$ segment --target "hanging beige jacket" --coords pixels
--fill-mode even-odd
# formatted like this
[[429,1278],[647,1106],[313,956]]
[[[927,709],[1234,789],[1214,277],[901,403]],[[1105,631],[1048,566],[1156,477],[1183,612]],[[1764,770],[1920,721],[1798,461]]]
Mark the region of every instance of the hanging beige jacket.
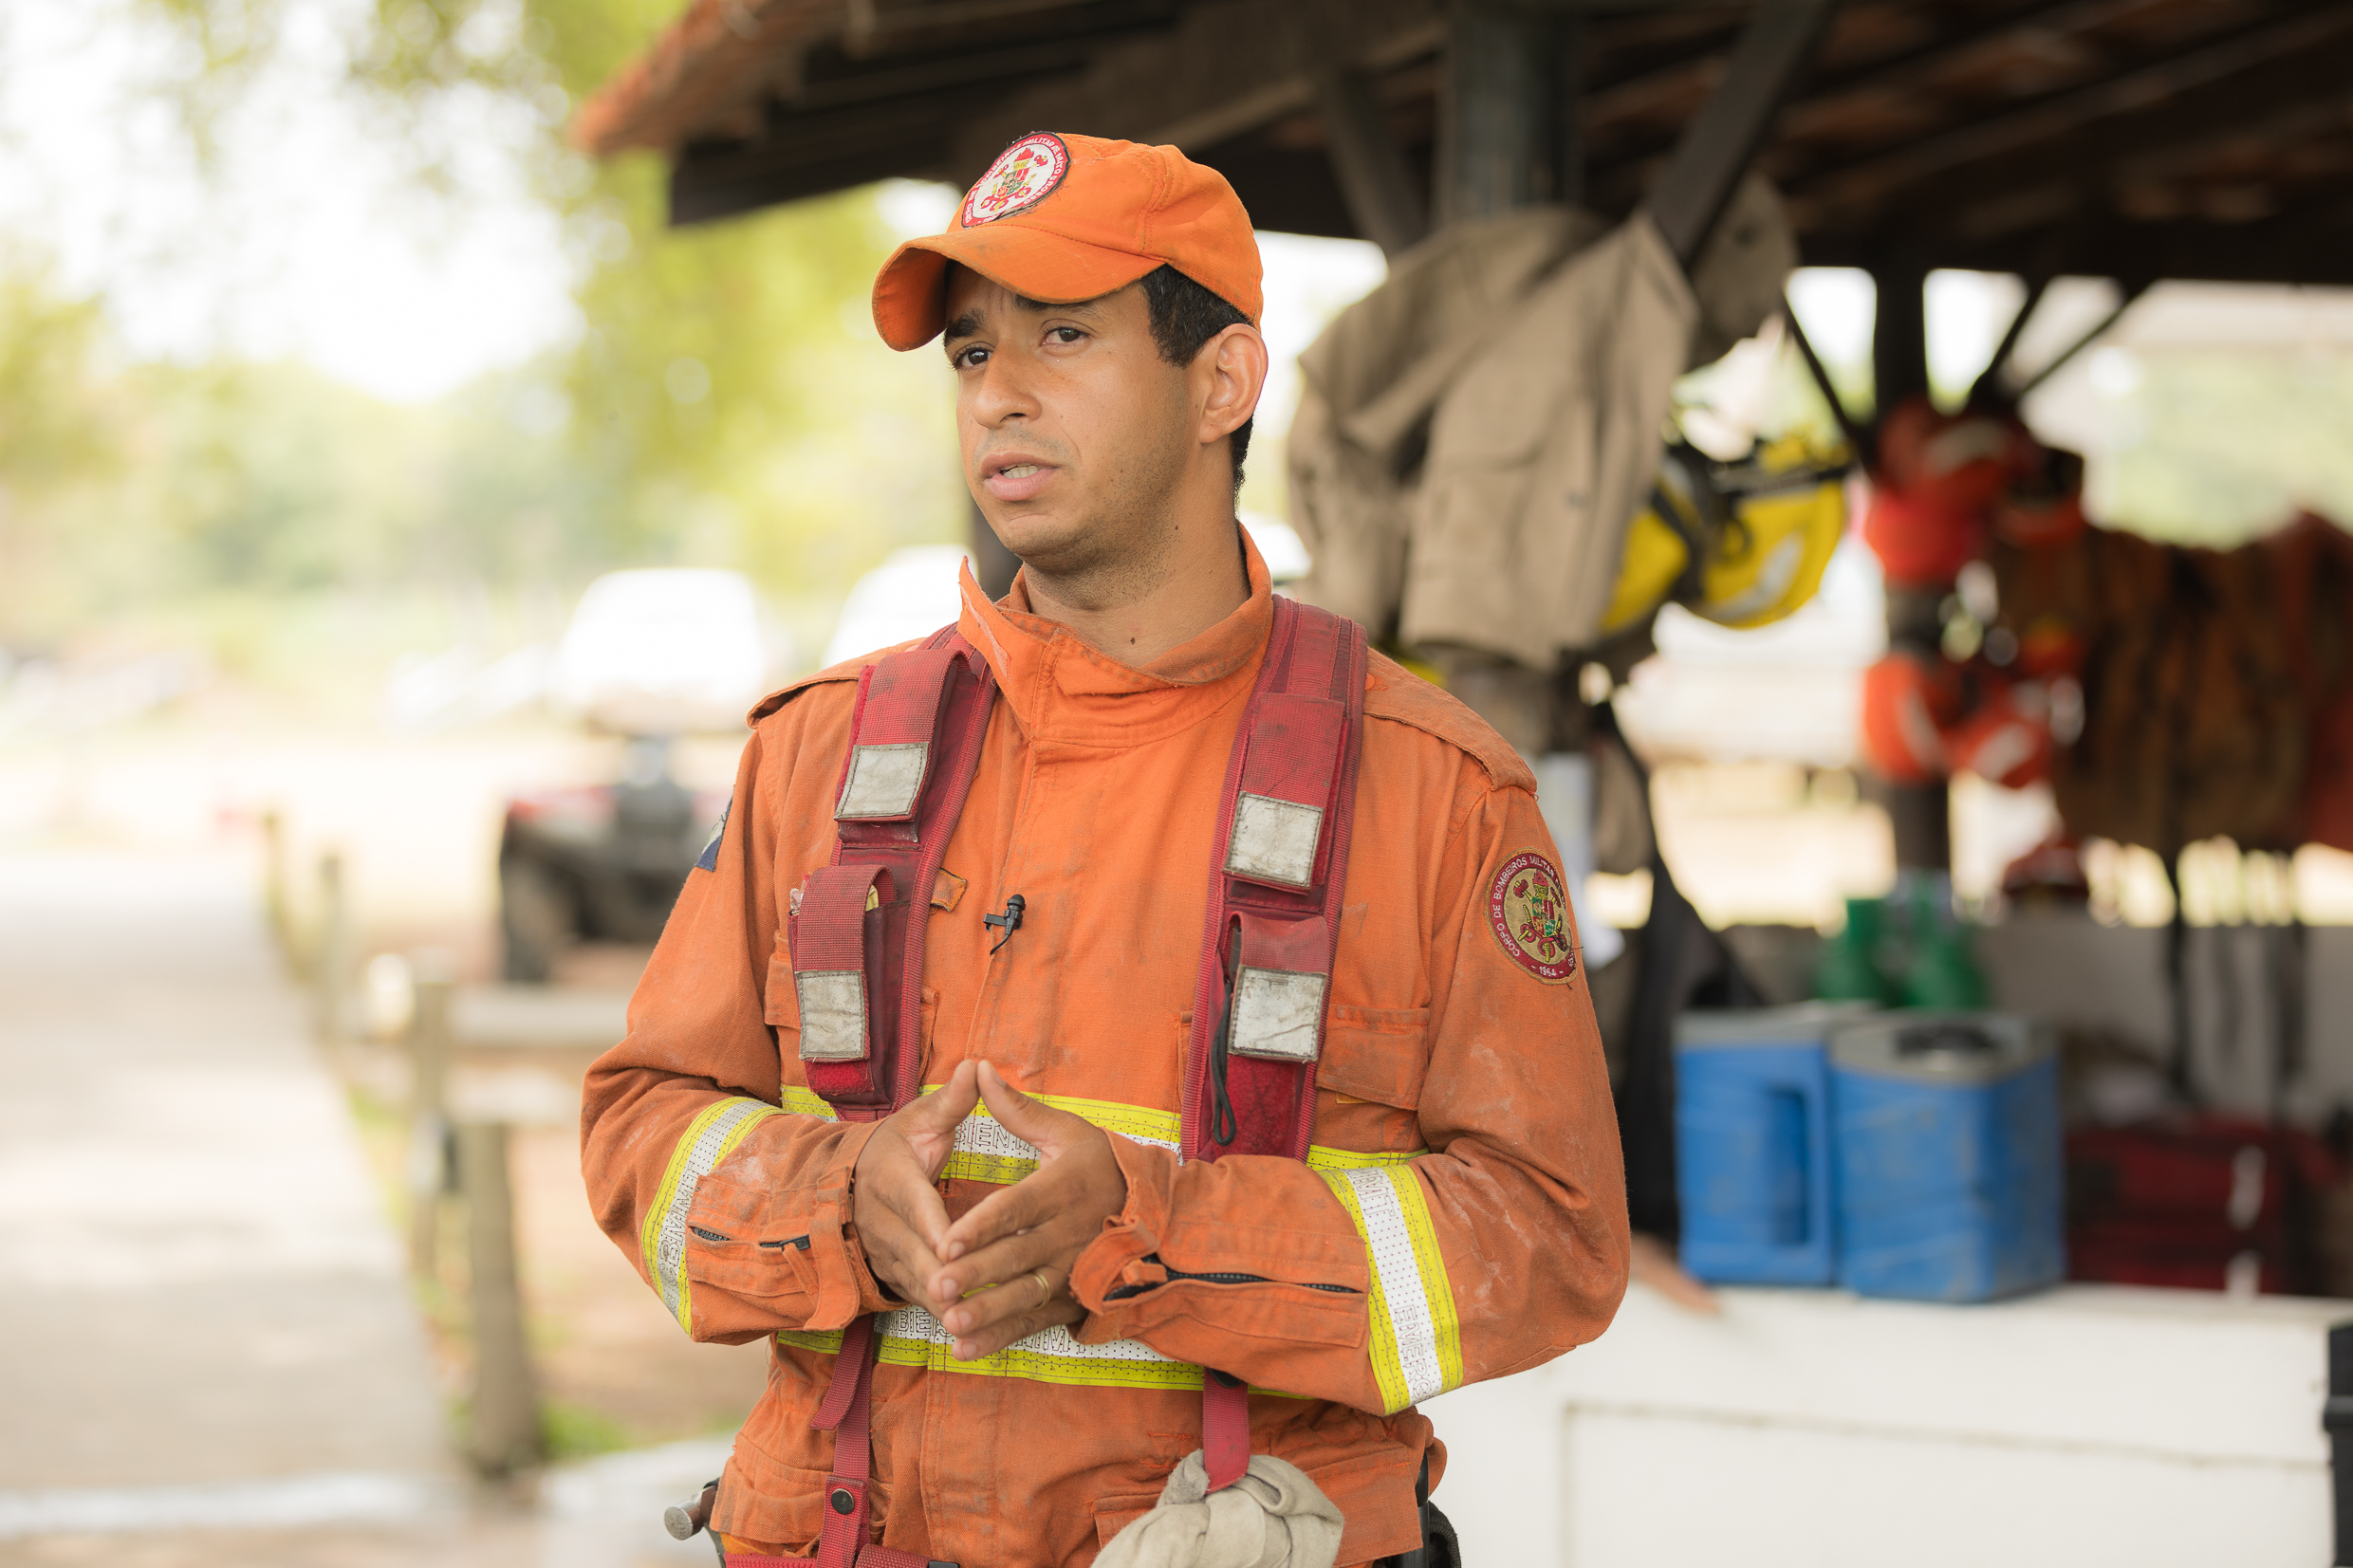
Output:
[[1703,349],[1711,358],[1758,327],[1776,301],[1796,251],[1777,195],[1760,179],[1744,183],[1696,268],[1698,295],[1643,212],[1605,234],[1590,214],[1547,208],[1446,230],[1403,257],[1384,286],[1343,314],[1301,359],[1305,392],[1289,440],[1293,519],[1316,562],[1302,596],[1411,645],[1455,644],[1548,672],[1563,653],[1598,642],[1626,530],[1658,472],[1673,384]]

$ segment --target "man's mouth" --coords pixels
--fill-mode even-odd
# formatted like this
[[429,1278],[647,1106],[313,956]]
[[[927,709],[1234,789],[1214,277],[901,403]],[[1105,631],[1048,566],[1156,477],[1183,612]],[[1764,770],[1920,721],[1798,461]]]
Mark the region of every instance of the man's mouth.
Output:
[[992,464],[984,470],[982,486],[990,494],[1002,501],[1020,502],[1035,498],[1058,471],[1054,466],[1028,459],[1018,459],[999,466]]

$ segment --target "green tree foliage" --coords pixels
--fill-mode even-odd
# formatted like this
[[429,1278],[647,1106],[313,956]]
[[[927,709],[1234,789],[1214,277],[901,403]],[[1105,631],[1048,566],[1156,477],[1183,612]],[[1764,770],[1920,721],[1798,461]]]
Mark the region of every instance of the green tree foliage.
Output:
[[[562,371],[575,460],[627,500],[615,512],[613,548],[630,556],[727,558],[776,584],[838,589],[894,544],[956,536],[962,505],[948,445],[949,383],[928,356],[906,360],[879,351],[862,303],[889,243],[869,194],[858,193],[683,231],[668,228],[661,162],[644,153],[588,166],[553,139],[560,117],[608,80],[676,17],[676,0],[376,0],[371,36],[354,65],[358,79],[415,125],[454,94],[489,91],[549,126],[538,177],[545,196],[566,212],[582,273],[576,291],[586,330]],[[411,139],[427,166],[438,154],[430,136]]]
[[[405,156],[418,188],[454,205],[470,198],[453,171],[486,127],[523,148],[536,195],[562,215],[581,326],[572,341],[423,408],[387,405],[295,364],[127,365],[107,339],[102,301],[61,297],[32,253],[0,252],[0,556],[13,589],[0,596],[0,642],[49,639],[83,619],[201,595],[530,589],[565,599],[594,572],[628,564],[725,564],[748,570],[790,602],[828,601],[897,544],[959,537],[964,505],[952,453],[950,381],[935,355],[890,355],[865,319],[867,287],[891,241],[871,193],[856,193],[684,231],[667,227],[661,162],[648,154],[596,165],[563,144],[573,107],[675,19],[677,0],[375,0],[349,40],[349,97]],[[268,59],[293,0],[135,0],[147,26],[180,29],[188,67],[164,87],[200,155]]]

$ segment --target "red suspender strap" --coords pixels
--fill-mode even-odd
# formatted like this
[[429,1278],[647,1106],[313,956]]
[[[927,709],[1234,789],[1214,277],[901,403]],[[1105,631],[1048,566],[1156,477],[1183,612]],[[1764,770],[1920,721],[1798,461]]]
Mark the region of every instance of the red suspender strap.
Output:
[[[833,862],[804,883],[788,937],[801,1016],[801,1055],[807,1085],[847,1119],[877,1119],[916,1098],[921,1075],[920,995],[930,895],[974,777],[995,692],[994,677],[980,655],[950,627],[920,647],[889,656],[862,673],[837,798],[837,845]],[[817,1568],[921,1568],[922,1559],[868,1542],[871,1391],[877,1342],[875,1319],[867,1315],[846,1327],[827,1391],[811,1426],[835,1431],[835,1467],[827,1477]]]
[[[1180,1157],[1212,1161],[1231,1153],[1305,1159],[1313,1128],[1315,1065],[1320,1055],[1346,873],[1361,747],[1367,652],[1362,628],[1345,618],[1278,596],[1266,657],[1230,760],[1216,838],[1183,1089]],[[1204,1382],[1204,1456],[1212,1490],[1232,1484],[1248,1469],[1248,1391],[1222,1373],[1209,1372]]]
[[[790,939],[803,1019],[801,1051],[807,1086],[849,1119],[876,1119],[913,1097],[919,1086],[921,978],[929,896],[976,770],[995,690],[992,674],[980,655],[951,628],[922,646],[885,658],[862,673],[837,798],[837,844],[833,866],[810,876]],[[851,965],[837,946],[854,922],[863,936],[862,965]],[[862,1020],[852,1015],[851,970],[867,975]],[[813,911],[820,916],[819,948],[805,959],[801,946]]]

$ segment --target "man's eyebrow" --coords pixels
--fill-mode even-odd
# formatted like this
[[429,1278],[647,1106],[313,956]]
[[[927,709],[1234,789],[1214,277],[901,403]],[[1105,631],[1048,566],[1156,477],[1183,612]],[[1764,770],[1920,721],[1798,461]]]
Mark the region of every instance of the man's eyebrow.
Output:
[[[1078,313],[1094,317],[1102,316],[1103,297],[1077,302],[1043,302],[1025,296],[1014,295],[1012,300],[1016,307],[1028,314],[1043,314],[1057,311]],[[950,341],[979,335],[984,326],[983,312],[974,305],[946,323],[942,341]]]

